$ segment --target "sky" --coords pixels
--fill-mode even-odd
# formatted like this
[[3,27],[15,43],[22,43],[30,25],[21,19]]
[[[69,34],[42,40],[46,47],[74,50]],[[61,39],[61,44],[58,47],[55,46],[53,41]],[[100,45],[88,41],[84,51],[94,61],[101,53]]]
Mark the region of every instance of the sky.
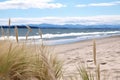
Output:
[[77,24],[88,25],[105,24],[120,24],[120,0],[0,0],[0,25],[7,25],[8,19],[11,18],[11,21],[13,25],[22,24],[39,24],[43,23],[56,24]]

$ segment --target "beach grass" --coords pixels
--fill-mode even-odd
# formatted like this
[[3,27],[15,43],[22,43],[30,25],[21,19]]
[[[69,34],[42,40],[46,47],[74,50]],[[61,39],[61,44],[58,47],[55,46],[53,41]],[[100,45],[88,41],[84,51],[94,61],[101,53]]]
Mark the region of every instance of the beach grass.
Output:
[[18,36],[18,29],[16,25],[15,28],[15,33],[17,44],[19,39],[18,38],[19,34]]
[[4,37],[5,37],[5,33],[3,27],[1,25],[1,36]]
[[94,64],[96,65],[97,64],[96,61],[96,42],[97,41],[93,40],[93,54]]
[[[47,46],[43,45],[44,44],[38,46],[34,44],[32,46],[28,45],[25,43],[19,43],[18,37],[19,37],[18,33],[18,29],[16,25],[15,27],[15,30],[16,42],[9,40],[9,37],[6,39],[0,41],[0,80],[29,80],[33,79],[42,80],[56,80],[61,78],[62,72],[62,63],[55,54],[51,51],[50,50]],[[29,26],[26,26],[28,30],[27,34],[26,35],[26,41],[29,34],[32,30]],[[4,30],[1,26],[2,36],[4,36]],[[42,32],[39,29],[40,36],[42,40]],[[11,21],[10,18],[8,24],[10,28]],[[9,29],[8,30],[9,32]]]
[[81,78],[81,80],[94,80],[94,77],[93,75],[90,71],[89,72],[85,66],[82,65],[77,68],[77,69]]
[[[56,80],[61,78],[62,72],[62,63],[52,51],[50,51],[48,47],[44,45],[38,45],[40,46],[35,45],[35,44],[31,46],[26,44],[18,43],[18,32],[17,25],[15,28],[16,41],[17,43],[13,42],[8,39],[9,40],[1,40],[0,43],[1,47],[0,45],[0,80],[29,80],[33,79],[42,80]],[[28,26],[29,30],[28,32],[30,32],[30,28]]]
[[25,70],[26,72],[26,68],[28,63],[26,59],[27,59],[26,56],[26,52],[23,50],[26,48],[23,48],[17,45],[12,45],[14,44],[4,41],[5,42],[1,41],[0,42],[0,46],[1,44],[0,51],[0,79],[3,80],[10,80],[14,79],[13,80],[17,79],[21,79],[25,78],[22,76],[26,74]]
[[0,41],[0,45],[3,45],[1,46],[0,47],[0,80],[2,79],[5,80],[24,80],[32,78],[34,78],[38,80],[58,80],[56,79],[61,78],[62,70],[61,71],[62,67],[62,64],[60,60],[58,60],[57,56],[54,54],[49,52],[49,50],[46,46],[42,46],[44,45],[38,47],[38,46],[34,48],[32,47],[30,47],[26,45],[21,45],[17,43],[16,44],[9,41],[10,42],[6,41]]
[[28,36],[31,31],[32,33],[32,29],[28,26],[25,27],[28,29],[28,30],[26,34],[26,42],[28,40]]

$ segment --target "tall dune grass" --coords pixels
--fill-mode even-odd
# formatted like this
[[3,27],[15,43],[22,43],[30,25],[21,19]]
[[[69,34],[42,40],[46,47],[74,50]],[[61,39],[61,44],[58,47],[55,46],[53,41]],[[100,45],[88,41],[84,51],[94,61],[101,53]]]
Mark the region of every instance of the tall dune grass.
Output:
[[80,65],[80,67],[79,65],[77,69],[81,78],[81,80],[94,80],[94,78],[93,74],[89,71],[88,71],[86,67],[82,65]]
[[7,32],[7,36],[9,40],[10,33],[10,30],[11,20],[10,17],[8,21],[8,27],[9,25]]
[[5,33],[3,27],[1,25],[1,36],[4,37],[5,37]]
[[97,64],[96,61],[96,42],[97,41],[93,40],[93,54],[94,64],[96,65]]
[[[38,45],[33,45],[29,47],[27,44],[25,44],[23,45],[22,43],[18,44],[18,31],[17,27],[15,27],[15,31],[16,39],[17,43],[13,42],[9,41],[11,40],[6,40],[0,41],[0,72],[0,80],[29,80],[33,79],[42,80],[57,80],[61,78],[62,72],[62,65],[61,61],[59,61],[56,55],[57,54],[52,53],[52,51],[47,47],[43,45],[37,46]],[[28,32],[30,32],[31,31],[29,27],[27,28],[29,29]]]
[[15,33],[17,44],[18,42],[18,29],[16,25],[15,27]]
[[23,76],[26,74],[25,70],[26,72],[26,68],[28,63],[26,59],[27,59],[26,56],[25,48],[23,48],[17,45],[12,45],[14,44],[4,41],[5,42],[1,41],[0,42],[0,46],[1,44],[0,49],[0,79],[5,80],[17,80],[26,78]]
[[100,72],[100,65],[98,63],[96,70],[96,80],[100,80],[101,79]]
[[[41,75],[36,76],[36,73],[35,76],[40,80],[56,80],[61,77],[62,71],[61,72],[62,67],[61,63],[55,55],[56,54],[53,54],[49,53],[48,48],[42,45],[43,46],[38,47],[36,55],[36,63],[34,64],[35,68],[35,72],[36,70],[35,74],[36,72]],[[40,53],[42,54],[39,54]]]
[[81,64],[81,66],[80,64],[77,68],[77,72],[78,71],[81,78],[81,80],[101,80],[100,69],[100,65],[97,65],[94,72],[94,70],[92,70],[92,71],[87,69],[86,67]]
[[26,40],[28,40],[28,36],[31,31],[32,33],[32,29],[28,26],[26,26],[28,30],[26,34]]
[[5,80],[24,80],[28,79],[30,80],[30,78],[34,78],[38,80],[56,80],[60,78],[62,73],[62,65],[61,63],[55,55],[55,54],[49,52],[49,49],[45,46],[41,46],[33,48],[34,47],[29,47],[26,45],[13,44],[12,42],[0,41],[0,45],[3,45],[1,46],[0,47],[0,80],[2,79]]

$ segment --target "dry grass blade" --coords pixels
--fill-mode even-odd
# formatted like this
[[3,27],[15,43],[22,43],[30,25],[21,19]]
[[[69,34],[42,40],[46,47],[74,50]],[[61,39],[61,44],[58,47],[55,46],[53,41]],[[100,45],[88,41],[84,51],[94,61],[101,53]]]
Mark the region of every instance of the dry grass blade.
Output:
[[9,21],[8,24],[10,28],[11,23],[11,19],[9,17]]
[[96,76],[97,80],[100,80],[100,65],[98,65],[97,68],[96,73],[97,71],[96,75],[97,73],[97,78]]
[[17,44],[18,42],[18,29],[16,25],[15,27],[15,33]]
[[2,37],[6,36],[5,35],[5,33],[3,27],[1,25],[1,29]]
[[41,38],[42,40],[42,32],[40,28],[39,27],[39,31],[38,31]]
[[9,18],[8,23],[8,27],[9,25],[7,32],[7,36],[9,40],[10,31],[11,19]]
[[96,66],[96,42],[97,41],[93,40],[93,53],[94,63]]
[[26,26],[30,33],[31,31],[32,33],[32,30],[28,25]]
[[85,67],[86,66],[79,66],[77,69],[79,73],[80,77],[81,75],[82,80],[94,80],[94,78],[91,73],[89,73]]
[[29,30],[26,34],[26,40],[28,40]]
[[38,31],[38,32],[41,38],[41,43],[43,46],[43,43],[42,32],[40,29],[40,27]]
[[28,32],[26,34],[26,40],[28,40],[28,36],[31,31],[32,33],[32,29],[28,26],[26,26],[28,30]]

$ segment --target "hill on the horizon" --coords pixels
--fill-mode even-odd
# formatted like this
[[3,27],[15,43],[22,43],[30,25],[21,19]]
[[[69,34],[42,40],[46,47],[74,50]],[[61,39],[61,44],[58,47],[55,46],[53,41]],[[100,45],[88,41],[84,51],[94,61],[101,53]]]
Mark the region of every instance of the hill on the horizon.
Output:
[[[120,28],[120,25],[87,25],[73,24],[67,24],[63,25],[53,24],[30,24],[28,25],[32,28]],[[17,25],[18,28],[26,28],[26,25]],[[8,28],[9,26],[3,26],[5,25],[1,26],[4,28]],[[15,26],[16,25],[11,25],[13,26],[10,26],[10,28],[14,28]]]

